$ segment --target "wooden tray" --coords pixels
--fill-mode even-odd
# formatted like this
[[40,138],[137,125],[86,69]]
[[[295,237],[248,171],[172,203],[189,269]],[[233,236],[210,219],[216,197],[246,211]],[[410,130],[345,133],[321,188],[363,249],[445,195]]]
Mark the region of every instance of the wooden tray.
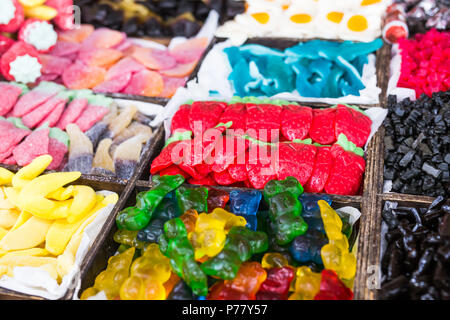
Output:
[[[358,265],[357,276],[355,280],[355,299],[373,300],[377,300],[377,290],[372,288],[370,284],[370,277],[374,275],[374,267],[380,267],[381,229],[382,218],[381,215],[385,201],[389,201],[398,202],[402,205],[425,207],[432,203],[435,198],[427,196],[396,193],[383,193],[384,174],[384,142],[385,130],[382,125],[377,133],[376,147],[372,150],[370,171],[371,179],[370,194],[365,197],[363,201],[363,209],[366,213],[361,218],[361,226],[357,261]],[[383,107],[386,107],[387,98],[383,103]]]
[[[115,214],[123,208],[124,202],[128,195],[132,190],[132,185],[125,185],[112,182],[87,180],[83,178],[81,178],[71,184],[80,184],[90,186],[96,191],[105,190],[116,192],[119,196],[119,200],[116,204],[97,238],[94,241],[93,245],[89,250],[81,265],[81,278],[83,276],[89,266],[88,262],[98,249],[97,249],[102,242],[104,234],[103,230],[113,221],[111,221]],[[0,300],[8,299],[35,300],[44,300],[44,298],[38,296],[34,296],[0,287]],[[73,293],[73,290],[69,290],[64,297],[65,299],[70,298]]]

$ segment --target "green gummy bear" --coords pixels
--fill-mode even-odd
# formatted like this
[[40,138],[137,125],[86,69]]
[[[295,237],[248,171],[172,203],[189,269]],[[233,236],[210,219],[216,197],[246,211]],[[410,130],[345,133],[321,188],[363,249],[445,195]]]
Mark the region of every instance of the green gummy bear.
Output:
[[150,190],[139,193],[136,198],[136,206],[127,208],[123,210],[117,215],[116,220],[117,227],[120,229],[134,230],[132,231],[140,230],[146,227],[150,221],[154,211],[162,200],[168,193],[177,188],[184,182],[184,177],[180,175],[153,176],[152,180],[153,184],[152,188]]
[[193,209],[200,213],[207,213],[208,211],[207,207],[208,189],[205,187],[190,188],[185,186],[182,186],[175,191],[178,204],[180,208],[182,213],[186,212],[188,210]]

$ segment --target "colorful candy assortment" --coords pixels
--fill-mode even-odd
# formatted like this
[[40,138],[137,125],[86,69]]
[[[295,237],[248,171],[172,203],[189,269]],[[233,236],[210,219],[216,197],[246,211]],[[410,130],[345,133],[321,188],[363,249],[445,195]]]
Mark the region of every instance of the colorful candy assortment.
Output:
[[348,0],[344,1],[326,0],[247,0],[246,5],[246,11],[236,16],[234,20],[227,22],[217,30],[216,35],[220,37],[232,38],[253,37],[279,37],[335,39],[365,41],[371,41],[381,35],[381,28],[382,16],[390,0]]
[[127,39],[125,33],[105,28],[95,29],[90,25],[82,25],[74,29],[55,32],[52,25],[47,22],[29,18],[22,26],[19,33],[19,41],[16,42],[9,38],[1,36],[0,41],[0,53],[3,53],[0,60],[0,69],[3,76],[7,80],[30,84],[42,81],[55,81],[63,84],[70,89],[92,89],[96,92],[107,93],[121,93],[133,95],[156,97],[171,97],[178,87],[184,86],[187,78],[194,69],[208,43],[207,38],[193,38],[167,49],[163,46],[158,49],[144,46]]
[[448,266],[450,262],[450,253],[449,249],[450,237],[450,208],[446,203],[448,198],[439,196],[426,208],[419,208],[401,205],[395,202],[386,202],[382,215],[384,223],[389,227],[384,236],[387,245],[383,255],[381,264],[383,276],[383,280],[379,295],[381,299],[448,300],[450,291],[448,284]]
[[0,107],[0,122],[2,143],[0,147],[0,163],[23,166],[27,165],[37,156],[48,154],[54,159],[48,167],[49,170],[79,171],[85,174],[113,175],[123,179],[130,179],[139,161],[143,145],[152,137],[152,130],[148,125],[151,119],[139,113],[136,107],[130,106],[119,111],[112,99],[93,93],[89,90],[66,90],[64,86],[51,82],[42,82],[29,92],[26,87],[13,83],[0,83],[0,90],[10,98],[2,101]]
[[95,92],[110,93],[122,93],[134,95],[168,97],[172,96],[178,87],[184,86],[187,77],[195,67],[208,43],[207,38],[193,38],[175,46],[170,49],[153,49],[136,44],[129,40],[124,33],[110,29],[103,28],[97,29],[90,25],[83,25],[79,28],[59,33],[58,41],[54,49],[47,54],[39,56],[43,63],[41,79],[60,81],[70,89],[91,89]]
[[0,19],[0,70],[2,75],[6,80],[24,83],[33,83],[41,76],[42,62],[38,54],[46,53],[53,49],[57,42],[57,34],[54,25],[61,30],[68,30],[74,27],[74,20],[72,4],[72,0],[2,0],[0,4],[2,15]]
[[[93,286],[82,292],[81,300],[103,293],[107,299],[135,300],[190,299],[226,300],[233,299],[256,300],[316,299],[352,299],[351,285],[356,271],[356,259],[349,249],[348,235],[352,233],[352,222],[348,213],[332,210],[329,197],[303,194],[303,189],[295,178],[289,177],[283,181],[271,180],[264,189],[264,198],[269,207],[268,211],[257,210],[263,195],[258,191],[234,190],[230,193],[208,187],[186,187],[182,185],[184,178],[180,175],[170,176],[154,176],[152,189],[138,194],[135,207],[127,208],[118,214],[116,222],[119,229],[114,236],[114,240],[119,243],[119,254],[110,258],[106,269],[98,275]],[[245,217],[253,216],[257,222],[252,226]],[[315,245],[314,249],[300,244],[303,240]],[[218,194],[222,200],[217,202]]]
[[450,90],[450,70],[448,64],[450,49],[450,32],[439,32],[433,29],[424,34],[418,34],[412,39],[400,39],[398,43],[401,57],[401,63],[400,76],[396,87],[407,88],[415,89],[416,99],[423,93],[430,96],[435,92]]
[[148,37],[169,37],[180,36],[191,37],[197,34],[210,11],[214,10],[219,13],[223,12],[225,17],[233,17],[244,10],[244,3],[240,1],[225,0],[195,1],[170,0],[160,1],[148,0],[144,1],[126,0],[116,1],[104,0],[100,1],[88,0],[76,0],[73,2],[81,8],[81,20],[83,23],[92,24],[98,27],[106,27],[125,32],[129,36]]
[[[1,3],[2,13],[2,17],[0,21],[0,32],[4,32],[13,33],[19,31],[24,22],[37,20],[42,21],[50,21],[62,30],[72,29],[74,24],[73,8],[72,7],[73,3],[72,0],[2,0]],[[40,36],[45,36],[42,32]]]
[[84,185],[76,185],[64,186],[80,178],[81,172],[72,172],[41,174],[53,160],[48,154],[37,158],[14,174],[6,169],[0,168],[0,206],[1,210],[0,229],[0,276],[15,277],[14,271],[15,267],[33,267],[42,270],[59,283],[72,271],[79,246],[85,230],[103,210],[106,206],[115,204],[118,200],[118,194],[112,193],[106,196],[95,192],[91,187]]
[[[61,298],[78,275],[79,267],[105,221],[114,219],[117,227],[113,237],[119,248],[89,289],[76,293],[75,299],[147,300],[352,300],[357,263],[353,248],[357,237],[359,209],[341,206],[340,198],[363,205],[378,184],[369,182],[370,190],[362,191],[367,159],[363,150],[381,122],[381,108],[362,109],[345,103],[386,107],[379,78],[389,77],[384,144],[383,192],[393,192],[388,199],[401,199],[402,194],[438,197],[426,208],[386,201],[385,194],[376,199],[384,202],[381,248],[381,299],[448,299],[449,194],[449,68],[450,38],[447,0],[250,0],[246,1],[102,0],[74,0],[0,0],[0,164],[0,287],[52,299]],[[81,176],[102,186],[99,176],[121,179],[136,190],[143,190],[132,178],[154,136],[151,130],[164,121],[166,144],[150,163],[151,189],[137,193],[135,205],[111,214],[119,195],[75,183]],[[103,95],[173,98],[155,120],[144,106]],[[194,81],[186,83],[209,45],[217,11],[221,25],[216,31],[216,43],[206,55]],[[391,75],[382,74],[383,40],[392,45]],[[173,38],[168,46],[138,37]],[[317,102],[331,107],[303,106],[291,101]],[[377,161],[367,161],[370,169],[377,168]],[[81,10],[81,26],[78,22],[78,5]]]

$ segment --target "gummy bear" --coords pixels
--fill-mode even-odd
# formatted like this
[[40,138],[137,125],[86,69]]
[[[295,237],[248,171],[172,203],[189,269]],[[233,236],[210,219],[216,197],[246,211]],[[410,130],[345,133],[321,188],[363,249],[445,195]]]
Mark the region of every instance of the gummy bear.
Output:
[[230,193],[230,209],[234,214],[239,215],[245,218],[248,223],[247,227],[256,232],[257,226],[257,222],[256,215],[258,211],[259,205],[262,195],[260,191],[254,190],[232,190]]
[[261,285],[267,279],[267,273],[258,262],[245,262],[240,267],[236,275],[233,279],[218,282],[212,286],[207,297],[208,300],[256,300],[256,295]]
[[125,280],[120,289],[120,296],[121,300],[162,300],[166,298],[166,292],[163,284],[168,281],[171,275],[171,268],[169,259],[162,255],[157,244],[150,244],[145,250],[141,257],[136,259],[131,266],[130,273],[130,277]]
[[94,286],[87,289],[82,294],[80,299],[84,300],[96,294],[101,291],[104,291],[108,299],[113,299],[119,294],[120,288],[123,282],[128,278],[129,274],[129,269],[132,262],[133,257],[135,253],[135,248],[133,247],[123,252],[108,259],[108,267],[98,275],[95,280]]

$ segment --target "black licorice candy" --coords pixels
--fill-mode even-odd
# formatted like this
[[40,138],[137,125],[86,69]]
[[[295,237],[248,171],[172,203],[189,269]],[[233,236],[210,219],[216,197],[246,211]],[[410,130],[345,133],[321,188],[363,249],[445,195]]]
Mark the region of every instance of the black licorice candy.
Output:
[[388,114],[384,123],[385,129],[384,180],[392,180],[392,187],[390,191],[401,193],[430,196],[435,197],[440,195],[445,196],[450,196],[450,177],[449,173],[450,151],[450,92],[436,92],[431,98],[423,94],[416,102],[406,98],[398,103],[395,96],[388,96]]
[[438,196],[428,208],[420,209],[412,207],[394,207],[391,202],[386,202],[382,215],[383,221],[388,225],[388,230],[385,236],[387,247],[381,260],[382,282],[379,292],[379,299],[406,299],[425,300],[448,299],[450,295],[450,250],[450,206],[446,205],[447,197]]

